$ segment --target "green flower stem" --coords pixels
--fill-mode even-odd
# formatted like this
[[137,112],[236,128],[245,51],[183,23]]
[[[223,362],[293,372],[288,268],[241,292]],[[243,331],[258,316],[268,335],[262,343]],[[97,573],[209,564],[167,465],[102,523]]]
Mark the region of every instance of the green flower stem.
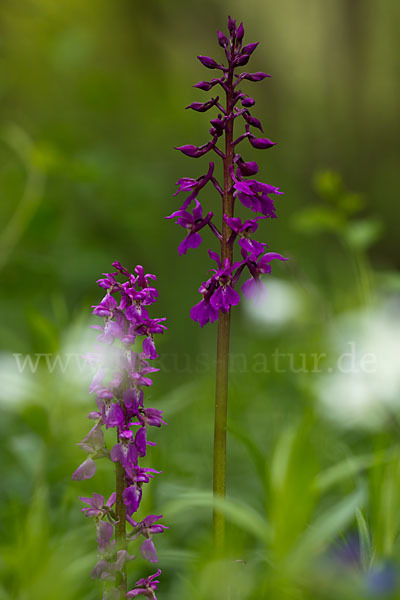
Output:
[[[230,312],[220,314],[218,324],[217,360],[216,377],[215,418],[214,436],[213,491],[215,497],[224,498],[226,494],[226,436],[227,414],[228,385],[229,348],[230,326]],[[220,508],[214,508],[213,519],[214,547],[217,553],[223,552],[225,543],[225,517]]]
[[[218,326],[217,352],[214,440],[213,483],[213,492],[215,497],[224,498],[226,494],[226,440],[227,418],[228,384],[230,329],[230,311],[223,314],[220,310]],[[233,201],[232,180],[230,174],[230,168],[233,163],[234,154],[233,139],[233,117],[231,117],[226,125],[225,136],[224,181],[223,214],[233,217]],[[217,553],[223,552],[225,544],[225,517],[223,512],[215,507],[213,515],[214,548]],[[221,256],[222,264],[227,257],[232,263],[233,255],[232,245],[229,241],[231,230],[223,218],[222,225]],[[226,115],[231,115],[233,111],[233,67],[228,74],[226,98]]]
[[[127,546],[126,533],[126,507],[123,498],[123,492],[126,486],[126,478],[125,471],[120,462],[116,462],[116,507],[117,523],[115,527],[116,551],[122,550],[126,550]],[[118,573],[116,579],[116,586],[121,590],[120,595],[120,600],[125,600],[127,589],[127,581],[126,570],[125,567]]]

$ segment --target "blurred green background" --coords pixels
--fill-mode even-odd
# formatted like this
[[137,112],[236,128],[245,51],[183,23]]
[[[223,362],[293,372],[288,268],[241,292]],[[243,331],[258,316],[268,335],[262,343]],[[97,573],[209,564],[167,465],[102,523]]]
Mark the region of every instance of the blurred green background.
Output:
[[[397,200],[399,152],[399,47],[400,3],[396,0],[271,0],[181,2],[118,0],[2,0],[0,7],[0,302],[2,318],[0,324],[0,600],[92,600],[101,597],[101,585],[89,579],[96,556],[94,526],[82,516],[77,496],[113,491],[110,465],[100,465],[95,479],[72,484],[71,474],[84,457],[75,444],[88,432],[87,412],[94,404],[87,392],[90,374],[75,357],[93,349],[91,306],[102,297],[94,281],[117,259],[130,268],[138,264],[157,274],[160,296],[155,315],[168,317],[169,331],[157,342],[162,361],[148,400],[164,410],[169,426],[155,433],[149,465],[164,471],[145,492],[143,512],[163,513],[170,530],[157,540],[162,578],[158,599],[321,599],[400,598],[400,434],[399,422],[400,352],[398,221],[400,210]],[[228,479],[229,553],[221,564],[212,559],[210,534],[215,325],[202,330],[188,318],[190,307],[199,300],[197,289],[210,265],[206,250],[214,243],[206,232],[201,248],[179,259],[177,252],[182,230],[163,218],[177,208],[180,198],[172,198],[178,177],[198,177],[206,171],[207,158],[194,161],[173,150],[173,146],[206,142],[209,116],[183,110],[190,103],[210,96],[190,86],[209,75],[195,58],[198,53],[220,57],[215,30],[225,29],[228,14],[245,22],[246,42],[260,41],[250,69],[270,72],[272,79],[245,87],[257,102],[253,113],[261,119],[267,136],[279,144],[266,154],[241,145],[243,156],[260,162],[260,180],[279,186],[286,194],[277,200],[279,219],[261,225],[258,238],[291,260],[276,265],[267,281],[268,295],[258,307],[243,302],[233,317]],[[155,571],[139,560],[132,570],[131,581]],[[30,355],[38,368],[18,369],[17,355]],[[201,194],[208,211],[217,198],[210,187]],[[60,356],[61,363],[49,365],[37,355]],[[371,355],[368,369],[359,367],[365,355]],[[317,369],[314,354],[324,354]],[[348,360],[356,360],[358,368],[349,369]]]

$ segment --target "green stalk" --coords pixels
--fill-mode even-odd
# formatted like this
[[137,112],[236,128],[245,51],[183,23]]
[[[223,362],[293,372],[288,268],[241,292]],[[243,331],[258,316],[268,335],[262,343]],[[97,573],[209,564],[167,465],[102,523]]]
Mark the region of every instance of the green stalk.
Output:
[[[226,494],[226,440],[227,418],[228,386],[230,327],[230,312],[224,313],[220,312],[218,322],[217,355],[216,364],[216,382],[214,440],[213,480],[213,492],[215,498],[224,498]],[[230,118],[225,129],[224,187],[223,206],[223,214],[233,217],[233,201],[232,180],[230,174],[230,168],[233,163],[234,154],[233,139],[233,118]],[[220,508],[214,507],[213,517],[214,548],[217,553],[223,552],[225,544],[225,517]],[[222,223],[221,256],[222,264],[227,257],[232,263],[233,255],[232,245],[229,241],[231,231],[223,218]],[[233,68],[231,67],[228,73],[226,99],[226,115],[232,114],[233,108]]]
[[[117,523],[115,527],[116,551],[122,550],[126,550],[127,546],[126,533],[126,507],[123,498],[123,492],[126,486],[126,478],[125,471],[120,462],[116,462],[116,507]],[[119,574],[118,572],[116,579],[116,585],[120,590],[120,600],[125,600],[127,589],[127,578],[125,566]]]

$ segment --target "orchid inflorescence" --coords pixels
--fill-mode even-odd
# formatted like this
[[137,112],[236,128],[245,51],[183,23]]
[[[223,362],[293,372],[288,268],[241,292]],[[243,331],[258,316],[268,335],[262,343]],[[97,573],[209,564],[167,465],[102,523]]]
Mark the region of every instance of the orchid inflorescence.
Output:
[[[87,355],[89,360],[99,365],[90,387],[90,392],[96,395],[97,410],[87,416],[96,423],[87,435],[78,445],[88,454],[88,458],[80,465],[73,475],[74,480],[90,479],[96,472],[96,459],[107,458],[116,464],[117,478],[117,488],[106,501],[102,494],[95,493],[90,497],[80,497],[87,506],[82,510],[86,516],[94,518],[100,559],[92,570],[92,577],[111,582],[106,589],[104,598],[134,597],[141,595],[154,599],[158,582],[156,578],[162,571],[137,581],[134,589],[126,592],[125,564],[136,558],[127,551],[128,543],[139,538],[143,540],[140,547],[141,556],[153,564],[158,561],[152,535],[162,532],[167,528],[158,522],[163,515],[149,515],[137,522],[132,516],[138,511],[142,496],[142,486],[161,471],[139,466],[139,459],[147,455],[147,446],[156,444],[147,440],[149,426],[160,427],[164,423],[160,409],[144,408],[144,390],[152,384],[150,374],[159,370],[149,365],[149,361],[158,357],[154,342],[154,334],[163,333],[166,327],[163,323],[164,318],[150,318],[147,307],[155,302],[158,294],[153,282],[157,278],[151,274],[145,274],[142,266],[136,266],[133,275],[118,262],[113,262],[114,272],[105,274],[97,283],[106,290],[106,294],[99,304],[93,307],[93,314],[104,318],[104,325],[93,325],[100,333],[97,339],[110,352]],[[117,441],[109,450],[106,446],[103,430],[116,429]],[[130,530],[126,533],[126,524]]]
[[[189,157],[198,158],[212,151],[222,159],[224,170],[224,185],[220,184],[215,175],[214,163],[210,161],[207,173],[197,178],[182,178],[177,181],[178,190],[174,195],[183,192],[190,192],[181,207],[166,218],[176,218],[178,224],[187,230],[187,235],[178,247],[179,255],[185,254],[189,248],[197,248],[202,242],[200,231],[208,226],[221,243],[221,256],[209,249],[209,257],[217,263],[212,276],[198,288],[204,298],[191,309],[191,317],[202,326],[218,319],[219,311],[226,313],[241,300],[235,287],[244,269],[248,269],[251,277],[241,286],[245,296],[254,297],[263,287],[260,276],[271,271],[270,263],[273,259],[286,260],[282,255],[274,252],[265,253],[266,243],[258,242],[251,237],[258,227],[260,220],[276,217],[274,201],[270,196],[283,194],[279,188],[259,181],[253,178],[259,170],[256,162],[246,162],[237,151],[238,144],[247,139],[255,149],[267,149],[275,145],[270,139],[253,135],[252,128],[263,131],[260,121],[249,112],[256,101],[238,88],[243,81],[258,82],[270,76],[262,72],[234,72],[247,64],[258,43],[243,45],[244,30],[242,22],[237,27],[235,19],[228,18],[229,37],[218,31],[218,43],[224,49],[228,65],[226,66],[207,56],[197,56],[201,63],[209,69],[220,71],[222,76],[197,83],[193,86],[206,92],[217,86],[221,87],[226,97],[226,105],[222,106],[218,94],[206,103],[195,102],[186,107],[199,112],[205,112],[216,107],[219,115],[211,120],[211,140],[201,146],[185,145],[176,148]],[[221,196],[223,209],[222,232],[213,221],[213,211],[203,215],[203,209],[197,198],[199,193],[210,181]],[[244,206],[261,215],[244,221],[233,215],[235,198]],[[233,135],[234,125],[238,117],[245,121],[244,132],[235,139]],[[241,260],[233,262],[233,246],[237,239],[240,248]],[[225,147],[223,151],[218,145],[218,141],[225,136]]]

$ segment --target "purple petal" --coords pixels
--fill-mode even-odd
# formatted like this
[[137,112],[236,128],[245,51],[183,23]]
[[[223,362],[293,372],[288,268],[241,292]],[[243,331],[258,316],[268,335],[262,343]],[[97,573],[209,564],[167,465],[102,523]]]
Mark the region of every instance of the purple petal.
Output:
[[193,103],[186,107],[186,110],[190,108],[196,111],[201,112],[205,112],[207,111],[214,106],[215,106],[219,99],[218,95],[216,98],[213,98],[209,101],[204,103],[196,102]]
[[202,217],[202,207],[200,203],[195,198],[195,206],[193,209],[193,220],[196,221],[201,219]]
[[238,233],[242,225],[241,219],[237,217],[236,218],[232,217],[228,217],[227,215],[224,215],[224,220],[235,233]]
[[[176,217],[186,219],[187,219],[189,223],[190,219],[190,215],[191,216],[189,212],[185,210],[180,209],[177,211],[175,211],[169,215],[164,218],[169,219],[171,219]],[[184,189],[186,188],[181,188]],[[177,190],[180,191],[182,190]]]
[[124,550],[119,550],[117,553],[117,559],[115,564],[116,570],[120,571],[124,566],[126,563],[137,558],[133,555],[130,555],[127,550],[122,549]]
[[263,131],[263,129],[260,121],[256,118],[252,116],[247,112],[246,111],[243,115],[243,116],[246,121],[250,125],[259,129],[262,131]]
[[209,57],[201,55],[197,56],[198,60],[206,67],[211,69],[220,68],[220,65],[213,59]]
[[237,58],[234,62],[234,64],[236,67],[245,65],[249,62],[250,54],[243,54]]
[[146,454],[146,439],[147,441],[146,433],[146,429],[145,427],[141,427],[137,432],[135,436],[135,444],[137,449],[140,456],[145,456]]
[[236,20],[232,19],[229,15],[228,18],[228,29],[232,36],[233,35],[234,35],[236,31]]
[[245,181],[240,181],[236,183],[235,182],[234,187],[236,190],[249,196],[251,196],[255,195],[253,191],[250,186],[250,183],[244,182]]
[[208,251],[210,258],[216,262],[219,268],[222,268],[221,259],[220,261],[220,256],[215,252],[210,249]]
[[118,443],[111,448],[110,455],[112,461],[115,462],[122,461],[124,456],[122,451],[121,444]]
[[123,493],[123,499],[126,506],[128,516],[130,516],[138,510],[140,503],[142,495],[142,490],[135,485],[132,485],[125,489]]
[[236,36],[236,38],[237,42],[241,42],[244,36],[244,27],[242,22],[241,22],[237,29]]
[[107,416],[105,420],[106,426],[107,428],[112,427],[122,427],[125,421],[125,417],[122,409],[120,405],[116,403],[113,403]]
[[174,148],[178,150],[179,150],[186,155],[190,157],[197,158],[202,156],[208,152],[211,148],[213,144],[210,142],[206,144],[203,144],[205,145],[199,147],[192,145],[186,145],[179,147]]
[[97,539],[98,547],[100,552],[105,550],[109,544],[113,534],[114,530],[112,524],[108,522],[104,521],[100,521],[97,525]]
[[126,407],[131,408],[129,409],[137,410],[139,403],[138,392],[133,388],[129,388],[131,389],[126,390],[123,397],[124,403]]
[[260,198],[259,203],[256,209],[255,210],[259,212],[260,212],[267,217],[276,218],[275,208],[273,200],[268,196],[267,196]]
[[105,501],[105,499],[103,495],[97,493],[93,493],[92,499],[91,501],[91,505],[96,508],[101,509],[103,508]]
[[106,504],[105,506],[109,508],[110,508],[115,504],[116,500],[116,492],[113,492],[108,499]]
[[146,527],[148,527],[154,524],[158,520],[163,518],[163,515],[151,515],[153,514],[149,515],[143,519],[142,524]]
[[256,72],[254,73],[245,73],[240,76],[241,79],[245,79],[253,82],[257,82],[271,76],[263,72]]
[[242,53],[247,54],[252,54],[259,44],[259,42],[255,42],[257,43],[251,43],[247,45],[242,48]]
[[167,425],[167,424],[162,418],[162,411],[154,408],[149,408],[144,410],[145,418],[146,416],[147,424],[150,426],[156,426],[160,428],[161,424]]
[[205,81],[201,81],[192,86],[205,91],[208,91],[217,84],[222,82],[221,81],[221,80],[217,78],[213,79],[209,82]]
[[210,300],[210,304],[216,309],[220,309],[224,312],[228,311],[231,305],[236,305],[240,302],[240,297],[238,293],[230,286],[220,286],[214,293]]
[[244,282],[241,289],[244,295],[249,299],[256,299],[259,295],[259,294],[265,290],[265,287],[261,280],[259,279],[250,278],[250,279]]
[[236,306],[240,301],[240,296],[236,290],[234,290],[232,286],[226,286],[225,291],[225,293],[226,299],[230,306]]
[[155,346],[154,341],[152,337],[148,337],[144,339],[143,344],[143,352],[148,358],[153,359],[157,358],[158,356]]
[[228,39],[227,38],[222,32],[218,30],[218,42],[221,47],[225,47],[228,43]]
[[267,149],[277,144],[273,142],[267,138],[257,138],[251,135],[250,137],[249,135],[249,140],[251,144],[254,148],[261,149]]
[[269,267],[269,263],[273,260],[276,259],[284,261],[288,260],[289,259],[284,257],[280,254],[275,252],[268,252],[270,253],[266,253],[263,257],[262,256],[258,263],[258,267],[262,269]]
[[245,98],[244,97],[241,101],[242,106],[247,107],[245,108],[253,106],[255,104],[255,100],[253,98],[249,97]]
[[263,252],[265,248],[266,244],[253,240],[249,238],[241,238],[239,241],[239,245],[246,251],[250,253],[255,253],[257,256]]
[[99,424],[96,424],[89,432],[82,441],[77,444],[80,447],[86,452],[89,453],[100,450],[104,448],[104,435],[102,430]]
[[96,465],[93,459],[89,457],[83,462],[73,474],[72,477],[73,480],[82,480],[89,479],[95,475],[96,469]]
[[245,162],[243,160],[239,160],[238,163],[238,169],[239,169],[242,176],[247,176],[256,174],[258,171],[258,165],[257,163],[253,161]]
[[93,569],[91,573],[91,579],[98,578],[102,580],[110,580],[114,578],[113,571],[113,565],[106,561],[102,559],[102,560],[98,561]]
[[153,542],[151,538],[147,539],[145,539],[140,548],[140,553],[142,557],[152,563],[156,563],[159,561],[158,560],[155,547]]
[[190,233],[181,243],[178,247],[178,251],[179,255],[187,254],[186,253],[189,248],[195,249],[202,243],[202,239],[199,233]]
[[211,304],[203,299],[199,303],[192,307],[190,313],[190,317],[195,321],[199,323],[201,327],[202,327],[209,322],[211,323],[215,322],[218,318],[218,311],[211,306]]
[[138,589],[134,589],[127,592],[126,597],[129,598],[137,597],[138,595],[142,594],[148,597],[149,597],[148,592],[149,591],[145,588],[136,588]]

